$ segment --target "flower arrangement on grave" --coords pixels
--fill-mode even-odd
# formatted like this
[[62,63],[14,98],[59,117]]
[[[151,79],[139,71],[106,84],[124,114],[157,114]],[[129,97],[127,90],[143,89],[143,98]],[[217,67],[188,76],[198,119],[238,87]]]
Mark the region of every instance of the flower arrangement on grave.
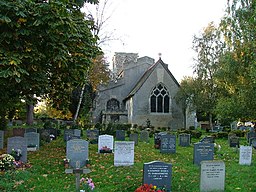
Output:
[[100,153],[112,153],[112,151],[109,147],[105,146],[104,146],[100,148]]
[[81,178],[80,181],[81,188],[80,192],[86,192],[93,191],[95,187],[95,186],[91,178]]
[[69,166],[70,159],[64,158],[66,159],[63,159],[64,164],[65,168],[68,168]]
[[19,161],[22,155],[22,150],[20,149],[12,149],[11,153],[9,154],[14,157],[15,161]]
[[164,187],[160,188],[158,188],[158,187],[151,184],[143,184],[143,185],[136,189],[135,192],[164,192],[166,191]]
[[2,154],[0,157],[0,169],[1,171],[8,170],[12,169],[13,167],[13,163],[15,160],[13,156],[9,154]]

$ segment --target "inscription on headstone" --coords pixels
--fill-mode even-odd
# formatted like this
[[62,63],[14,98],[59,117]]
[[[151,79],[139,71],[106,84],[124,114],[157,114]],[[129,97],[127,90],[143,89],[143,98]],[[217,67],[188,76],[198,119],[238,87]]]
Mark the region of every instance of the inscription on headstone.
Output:
[[239,162],[240,165],[251,165],[252,157],[252,146],[240,146],[240,149]]
[[172,166],[171,164],[158,161],[152,161],[154,162],[144,163],[143,170],[143,184],[151,184],[154,186],[161,187],[159,188],[165,187],[167,192],[171,191],[171,187],[172,171]]
[[21,157],[20,159],[21,161],[26,163],[27,161],[27,143],[25,138],[24,137],[16,136],[14,137],[12,137],[8,138],[7,143],[7,153],[10,154],[11,154],[12,150],[18,151],[16,150],[21,150]]
[[86,161],[89,159],[88,153],[88,143],[86,140],[78,139],[74,139],[67,141],[67,145],[66,152],[67,159],[69,159],[70,160],[69,165],[73,168],[81,168],[85,166],[86,165]]
[[114,162],[114,166],[129,166],[134,164],[134,141],[116,141],[115,144]]
[[131,141],[134,141],[136,146],[138,145],[138,134],[136,133],[131,133],[129,137],[130,142]]
[[225,190],[225,163],[222,161],[202,161],[201,164],[200,184],[200,192],[209,192],[216,191],[220,192]]
[[165,134],[167,135],[162,135],[161,138],[161,143],[160,152],[163,153],[176,153],[176,137],[175,135]]
[[0,149],[3,149],[4,145],[4,131],[0,130]]
[[179,146],[185,147],[190,146],[190,134],[180,134],[179,137]]
[[203,143],[199,142],[194,144],[194,148],[193,163],[197,165],[200,165],[200,162],[206,160],[213,160],[214,156],[214,144],[212,143]]

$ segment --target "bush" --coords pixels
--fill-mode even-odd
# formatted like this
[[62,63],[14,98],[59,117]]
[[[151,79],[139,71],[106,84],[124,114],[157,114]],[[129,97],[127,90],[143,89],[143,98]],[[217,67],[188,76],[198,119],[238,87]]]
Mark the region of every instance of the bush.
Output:
[[237,135],[235,136],[241,137],[245,137],[246,132],[241,130],[233,130],[229,133],[231,134],[232,133]]

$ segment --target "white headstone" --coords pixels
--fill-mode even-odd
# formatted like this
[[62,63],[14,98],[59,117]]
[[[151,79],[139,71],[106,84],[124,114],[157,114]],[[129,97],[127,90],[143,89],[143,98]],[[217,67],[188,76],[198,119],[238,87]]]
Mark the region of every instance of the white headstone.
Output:
[[216,191],[220,192],[225,190],[225,163],[222,161],[202,161],[201,164],[200,184],[200,192],[205,192]]
[[106,147],[113,151],[113,145],[114,139],[112,135],[100,135],[98,139],[98,151],[99,153],[101,149],[105,147]]
[[251,165],[252,157],[252,146],[240,146],[240,149],[239,162],[240,165]]
[[134,148],[135,142],[133,141],[116,141],[115,144],[114,162],[114,166],[129,166],[134,164]]

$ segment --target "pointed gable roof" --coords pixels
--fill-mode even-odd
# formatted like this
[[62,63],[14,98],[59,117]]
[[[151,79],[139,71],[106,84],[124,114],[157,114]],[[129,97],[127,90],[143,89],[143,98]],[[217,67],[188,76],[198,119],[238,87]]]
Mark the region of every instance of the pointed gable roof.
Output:
[[168,68],[167,64],[164,63],[161,59],[160,57],[159,60],[149,68],[148,69],[142,76],[132,89],[125,99],[124,100],[124,101],[130,98],[131,97],[138,91],[148,78],[158,65],[162,65],[164,69],[165,69],[172,79],[177,85],[178,86],[180,86],[178,82]]

